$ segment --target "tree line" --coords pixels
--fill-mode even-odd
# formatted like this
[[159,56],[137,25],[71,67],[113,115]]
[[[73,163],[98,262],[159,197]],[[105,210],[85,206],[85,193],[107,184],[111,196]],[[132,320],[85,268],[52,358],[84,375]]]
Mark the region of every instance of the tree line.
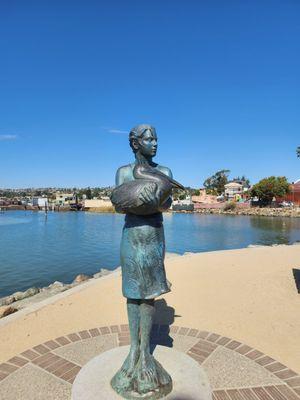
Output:
[[[250,197],[257,197],[262,205],[270,205],[274,197],[281,198],[290,192],[290,185],[286,177],[278,177],[272,176],[265,178],[261,180],[257,183],[250,187],[250,181],[244,175],[241,177],[232,178],[231,182],[236,182],[241,184],[248,189],[248,193]],[[214,174],[206,179],[203,184],[208,194],[219,195],[223,194],[225,191],[225,185],[229,182],[228,178],[231,170],[225,169],[218,171]],[[300,155],[300,146],[299,148],[299,157]]]

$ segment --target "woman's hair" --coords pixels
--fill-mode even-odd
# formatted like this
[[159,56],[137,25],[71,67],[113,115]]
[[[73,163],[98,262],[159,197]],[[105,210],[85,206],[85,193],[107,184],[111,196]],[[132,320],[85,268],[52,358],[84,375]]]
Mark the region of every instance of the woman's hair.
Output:
[[133,140],[137,140],[141,138],[145,132],[149,130],[153,133],[156,134],[156,131],[154,127],[150,125],[144,124],[140,124],[142,125],[137,125],[136,127],[132,128],[129,134],[129,138],[130,146],[135,154],[136,150],[137,151],[133,146]]

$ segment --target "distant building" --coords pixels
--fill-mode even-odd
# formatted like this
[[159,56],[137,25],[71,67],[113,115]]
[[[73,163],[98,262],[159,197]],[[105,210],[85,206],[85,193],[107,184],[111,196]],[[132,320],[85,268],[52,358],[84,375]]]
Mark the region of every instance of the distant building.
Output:
[[55,205],[63,206],[72,204],[76,202],[76,196],[72,193],[64,193],[56,192],[55,195],[55,199],[54,201]]
[[283,196],[285,197],[279,200],[281,201],[289,201],[299,206],[300,204],[300,180],[297,180],[297,181],[290,185],[290,193],[285,196]]
[[244,192],[244,188],[243,185],[237,182],[229,182],[229,183],[225,185],[225,198],[228,200],[237,200],[241,198]]
[[185,199],[179,200],[181,199],[175,200],[172,201],[172,206],[177,205],[190,205],[192,204],[192,200],[191,196],[188,195],[188,196],[185,197]]
[[48,199],[44,197],[33,197],[32,200],[32,204],[33,206],[37,206],[43,208],[47,207],[48,205]]
[[173,200],[172,205],[172,210],[177,211],[194,211],[194,204],[193,204],[191,196],[187,195],[185,199],[179,200]]
[[192,201],[195,205],[198,204],[214,204],[218,202],[217,196],[209,194],[206,193],[206,189],[200,189],[199,192],[200,192],[199,195],[193,195],[192,197]]

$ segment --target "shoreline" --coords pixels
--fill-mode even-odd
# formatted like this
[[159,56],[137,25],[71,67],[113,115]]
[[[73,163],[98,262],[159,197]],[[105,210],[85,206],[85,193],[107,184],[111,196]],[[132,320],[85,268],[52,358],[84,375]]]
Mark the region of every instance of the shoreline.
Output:
[[[121,266],[117,266],[113,269],[109,270],[101,267],[100,270],[92,275],[88,275],[84,273],[78,274],[70,284],[55,280],[48,285],[43,287],[30,287],[23,291],[12,292],[11,294],[1,297],[0,298],[0,320],[10,315],[18,312],[34,304],[37,304],[54,296],[60,293],[66,292],[75,287],[82,285],[83,283],[92,281],[119,272],[121,273]],[[206,253],[213,253],[223,251],[232,251],[253,248],[296,246],[300,245],[299,241],[289,244],[273,244],[268,246],[251,244],[246,247],[234,249],[213,250],[200,252],[186,252],[182,254],[167,252],[164,260],[168,260],[171,258],[188,256]]]
[[[300,372],[300,355],[299,351],[300,321],[297,317],[299,310],[300,300],[292,273],[292,268],[297,268],[300,254],[300,246],[281,245],[273,247],[266,246],[242,249],[188,254],[166,259],[166,269],[168,278],[173,284],[171,292],[161,297],[174,312],[174,324],[209,331],[232,338],[260,350],[295,370]],[[60,336],[99,326],[115,325],[127,323],[126,304],[121,292],[121,275],[118,271],[99,279],[94,279],[31,306],[0,320],[0,362],[39,344]],[[167,315],[161,315],[161,324],[167,323],[164,319]]]
[[[171,209],[164,211],[167,213],[198,214],[212,214],[216,215],[245,216],[279,217],[300,218],[300,207],[285,208],[259,207],[250,207],[244,208],[237,206],[236,210],[228,210],[226,211],[222,208],[209,207],[205,208],[198,208],[193,211],[187,211],[183,210],[177,211]],[[94,213],[113,214],[117,214],[111,207],[103,208],[93,208],[76,211],[72,210],[68,207],[63,207],[58,211],[48,211],[48,213],[55,212],[73,212],[83,212]],[[4,213],[8,211],[24,211],[41,212],[45,212],[44,210],[32,207],[30,208],[26,208],[23,206],[14,206],[10,207],[5,207]]]
[[243,208],[238,207],[234,210],[230,210],[226,211],[222,209],[213,208],[201,209],[197,209],[192,212],[194,213],[207,214],[226,215],[249,216],[275,217],[300,218],[300,207],[294,208],[270,208],[266,207],[262,208],[257,207]]

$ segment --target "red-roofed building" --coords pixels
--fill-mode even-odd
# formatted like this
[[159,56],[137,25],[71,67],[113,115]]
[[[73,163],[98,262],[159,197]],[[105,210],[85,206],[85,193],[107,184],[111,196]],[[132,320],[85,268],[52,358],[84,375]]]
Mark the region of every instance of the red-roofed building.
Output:
[[300,180],[299,180],[294,183],[290,185],[290,193],[285,196],[283,200],[286,201],[290,201],[294,203],[296,205],[300,205]]

